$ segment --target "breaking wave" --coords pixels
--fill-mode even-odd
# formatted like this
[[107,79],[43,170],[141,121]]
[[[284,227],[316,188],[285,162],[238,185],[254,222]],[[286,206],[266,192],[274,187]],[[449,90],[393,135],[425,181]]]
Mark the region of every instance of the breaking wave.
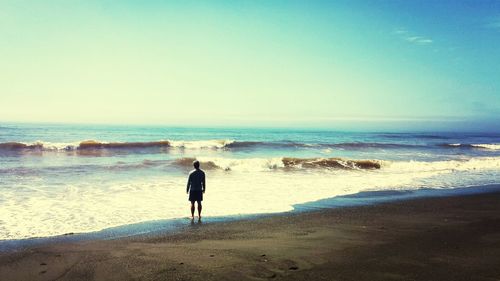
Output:
[[279,169],[287,171],[327,169],[332,170],[389,170],[393,172],[406,172],[439,171],[484,170],[500,170],[500,157],[480,157],[458,160],[432,161],[390,161],[373,159],[365,160],[338,158],[297,158],[287,157],[265,158],[248,158],[242,159],[209,157],[211,158],[198,157],[200,158],[180,158],[173,161],[173,165],[185,168],[191,168],[194,160],[200,161],[202,169],[212,170],[216,169],[228,171],[258,171],[275,170]]
[[478,148],[482,148],[494,150],[500,150],[500,144],[473,144],[470,146]]
[[445,144],[441,145],[441,146],[453,148],[474,148],[481,149],[496,150],[500,150],[500,144],[469,144],[455,143],[451,143],[449,144]]
[[210,171],[237,172],[255,172],[278,171],[289,173],[304,171],[313,171],[322,173],[324,171],[384,171],[394,173],[446,172],[465,171],[500,170],[500,157],[477,157],[466,159],[461,159],[437,161],[393,161],[373,159],[362,160],[358,159],[334,158],[302,158],[284,157],[262,158],[244,158],[204,157],[184,157],[168,160],[143,160],[136,162],[127,162],[119,161],[111,165],[82,165],[59,167],[46,167],[41,169],[21,167],[14,167],[6,169],[0,169],[0,174],[13,174],[24,175],[35,174],[44,170],[63,169],[68,172],[73,170],[79,172],[86,171],[91,173],[95,170],[104,170],[115,171],[145,169],[154,169],[158,168],[164,171],[179,169],[186,171],[192,169],[192,163],[196,160],[200,161],[202,169]]
[[0,143],[0,150],[33,150],[56,151],[88,150],[114,149],[125,150],[137,150],[153,148],[168,148],[191,149],[218,149],[223,148],[232,143],[232,140],[217,140],[195,141],[177,141],[165,140],[146,142],[106,142],[91,140],[85,140],[85,141],[70,143],[61,143],[37,141],[32,143],[16,142],[10,142]]
[[488,144],[473,144],[451,143],[433,144],[429,145],[396,143],[374,142],[351,142],[329,143],[305,143],[289,141],[275,141],[271,142],[259,141],[238,141],[227,139],[220,140],[165,140],[142,142],[108,142],[92,140],[87,140],[79,142],[62,143],[38,141],[30,143],[20,142],[8,142],[0,143],[0,150],[5,151],[21,151],[25,150],[32,151],[85,151],[108,150],[123,150],[138,151],[152,149],[182,149],[191,150],[202,149],[225,150],[241,150],[263,148],[305,148],[358,150],[369,149],[416,149],[442,147],[443,148],[459,148],[491,150],[500,150],[500,144],[496,143]]
[[106,142],[91,140],[85,140],[85,141],[69,143],[61,143],[37,141],[32,143],[16,142],[8,142],[0,143],[0,150],[33,150],[56,151],[88,150],[109,149],[118,149],[122,150],[126,149],[135,150],[154,148],[198,149],[225,149],[232,150],[258,148],[341,148],[352,149],[375,148],[399,148],[416,147],[413,145],[386,143],[358,142],[353,142],[326,144],[303,143],[288,141],[272,142],[250,141],[218,140],[202,140],[198,141],[178,140],[165,140],[146,142]]
[[360,160],[337,158],[298,158],[286,157],[264,158],[246,158],[242,159],[234,158],[210,157],[183,157],[171,160],[144,160],[139,163],[126,163],[119,161],[114,165],[106,168],[112,170],[154,167],[164,165],[185,169],[192,169],[193,161],[197,160],[200,161],[202,169],[207,170],[240,171],[254,171],[252,172],[275,170],[279,169],[288,171],[314,169],[362,170],[380,169],[384,161],[378,160]]
[[339,158],[282,158],[282,161],[285,167],[290,167],[294,168],[298,167],[303,168],[322,168],[345,169],[351,170],[374,169],[380,169],[382,161],[376,160],[355,160]]

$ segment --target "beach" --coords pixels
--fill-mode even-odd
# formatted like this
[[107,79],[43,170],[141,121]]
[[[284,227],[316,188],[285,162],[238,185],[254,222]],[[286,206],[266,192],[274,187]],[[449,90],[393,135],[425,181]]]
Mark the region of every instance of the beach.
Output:
[[0,0],[0,58],[0,281],[159,280],[354,280],[447,280],[500,281],[500,67],[500,0],[468,1],[325,1],[27,1]]
[[489,193],[454,196],[410,199],[365,206],[337,208],[317,211],[281,214],[229,222],[201,223],[186,221],[186,226],[179,230],[160,234],[140,235],[120,239],[49,243],[20,250],[0,253],[0,275],[2,280],[269,280],[500,280],[500,192],[494,191]]
[[486,134],[443,132],[350,132],[285,128],[191,128],[160,126],[78,125],[53,125],[8,124],[0,126],[0,251],[5,241],[36,238],[48,238],[69,233],[92,233],[124,226],[166,220],[175,220],[185,217],[187,175],[193,168],[192,162],[197,159],[208,177],[204,216],[208,218],[229,217],[289,212],[301,204],[366,192],[402,192],[428,189],[443,190],[497,184],[500,177],[500,134]]
[[[192,128],[153,126],[118,126],[6,124],[0,130],[0,281],[35,280],[380,280],[499,280],[500,257],[500,135],[444,132],[346,132],[325,130],[254,128]],[[190,223],[186,181],[196,159],[207,176],[203,205],[203,221]]]

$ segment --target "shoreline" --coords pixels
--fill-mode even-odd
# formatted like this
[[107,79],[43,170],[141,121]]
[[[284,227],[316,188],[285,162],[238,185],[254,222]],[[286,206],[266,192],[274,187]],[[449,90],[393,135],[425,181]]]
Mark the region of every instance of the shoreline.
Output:
[[445,196],[424,197],[369,205],[324,209],[307,212],[292,212],[253,219],[189,225],[179,231],[150,235],[141,235],[109,240],[89,240],[43,244],[19,251],[0,253],[0,275],[9,280],[176,280],[396,280],[495,280],[500,278],[500,211],[500,191],[495,188],[491,192]]
[[[388,190],[368,191],[322,199],[316,201],[293,205],[294,209],[290,211],[271,213],[263,213],[239,215],[231,215],[219,217],[207,217],[203,218],[203,223],[208,224],[240,221],[266,218],[277,216],[285,216],[291,214],[324,210],[372,205],[423,198],[444,197],[448,197],[496,192],[500,192],[500,184],[489,184],[485,185],[471,186],[456,188],[433,188],[409,190]],[[186,218],[178,218],[153,221],[148,221],[108,228],[97,231],[78,233],[69,233],[47,237],[37,237],[21,239],[0,240],[0,254],[13,251],[17,251],[34,247],[60,243],[70,243],[97,240],[111,240],[144,236],[148,237],[160,235],[167,235],[185,230],[187,226]]]

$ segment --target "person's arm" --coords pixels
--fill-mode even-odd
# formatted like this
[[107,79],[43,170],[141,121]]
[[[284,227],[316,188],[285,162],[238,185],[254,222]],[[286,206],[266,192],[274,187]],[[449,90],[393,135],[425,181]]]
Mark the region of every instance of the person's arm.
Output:
[[191,173],[188,177],[187,186],[186,193],[189,193],[189,191],[191,183]]
[[206,189],[206,186],[205,175],[203,172],[202,183],[202,192],[204,193]]

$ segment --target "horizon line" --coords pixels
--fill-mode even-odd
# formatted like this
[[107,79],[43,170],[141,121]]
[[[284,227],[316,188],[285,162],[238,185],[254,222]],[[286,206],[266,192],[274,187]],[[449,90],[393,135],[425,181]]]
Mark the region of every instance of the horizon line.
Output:
[[[217,128],[222,129],[282,129],[311,130],[328,130],[346,132],[352,131],[357,132],[361,131],[366,132],[392,132],[396,133],[401,132],[421,132],[430,133],[434,132],[459,133],[480,133],[499,134],[500,130],[485,129],[477,128],[474,130],[469,129],[461,130],[455,130],[452,128],[423,128],[417,125],[417,128],[401,127],[386,128],[387,125],[395,125],[395,123],[406,122],[402,120],[386,121],[379,124],[380,128],[373,128],[362,127],[362,120],[353,121],[357,123],[350,128],[346,128],[351,121],[343,120],[342,124],[333,124],[329,125],[323,124],[303,124],[295,126],[292,124],[225,124],[218,123],[210,124],[196,124],[188,123],[184,124],[174,123],[165,123],[153,122],[149,123],[133,122],[126,123],[102,122],[83,122],[39,121],[0,121],[0,127],[11,125],[38,125],[61,126],[93,126],[104,127],[108,126],[125,127],[129,126],[138,127],[149,127],[156,128],[160,127],[169,128],[180,128],[203,129]],[[464,122],[463,120],[450,120],[447,122]],[[372,125],[376,121],[368,122]],[[478,120],[471,121],[468,122],[477,122]],[[419,121],[422,122],[430,122],[428,121]]]

